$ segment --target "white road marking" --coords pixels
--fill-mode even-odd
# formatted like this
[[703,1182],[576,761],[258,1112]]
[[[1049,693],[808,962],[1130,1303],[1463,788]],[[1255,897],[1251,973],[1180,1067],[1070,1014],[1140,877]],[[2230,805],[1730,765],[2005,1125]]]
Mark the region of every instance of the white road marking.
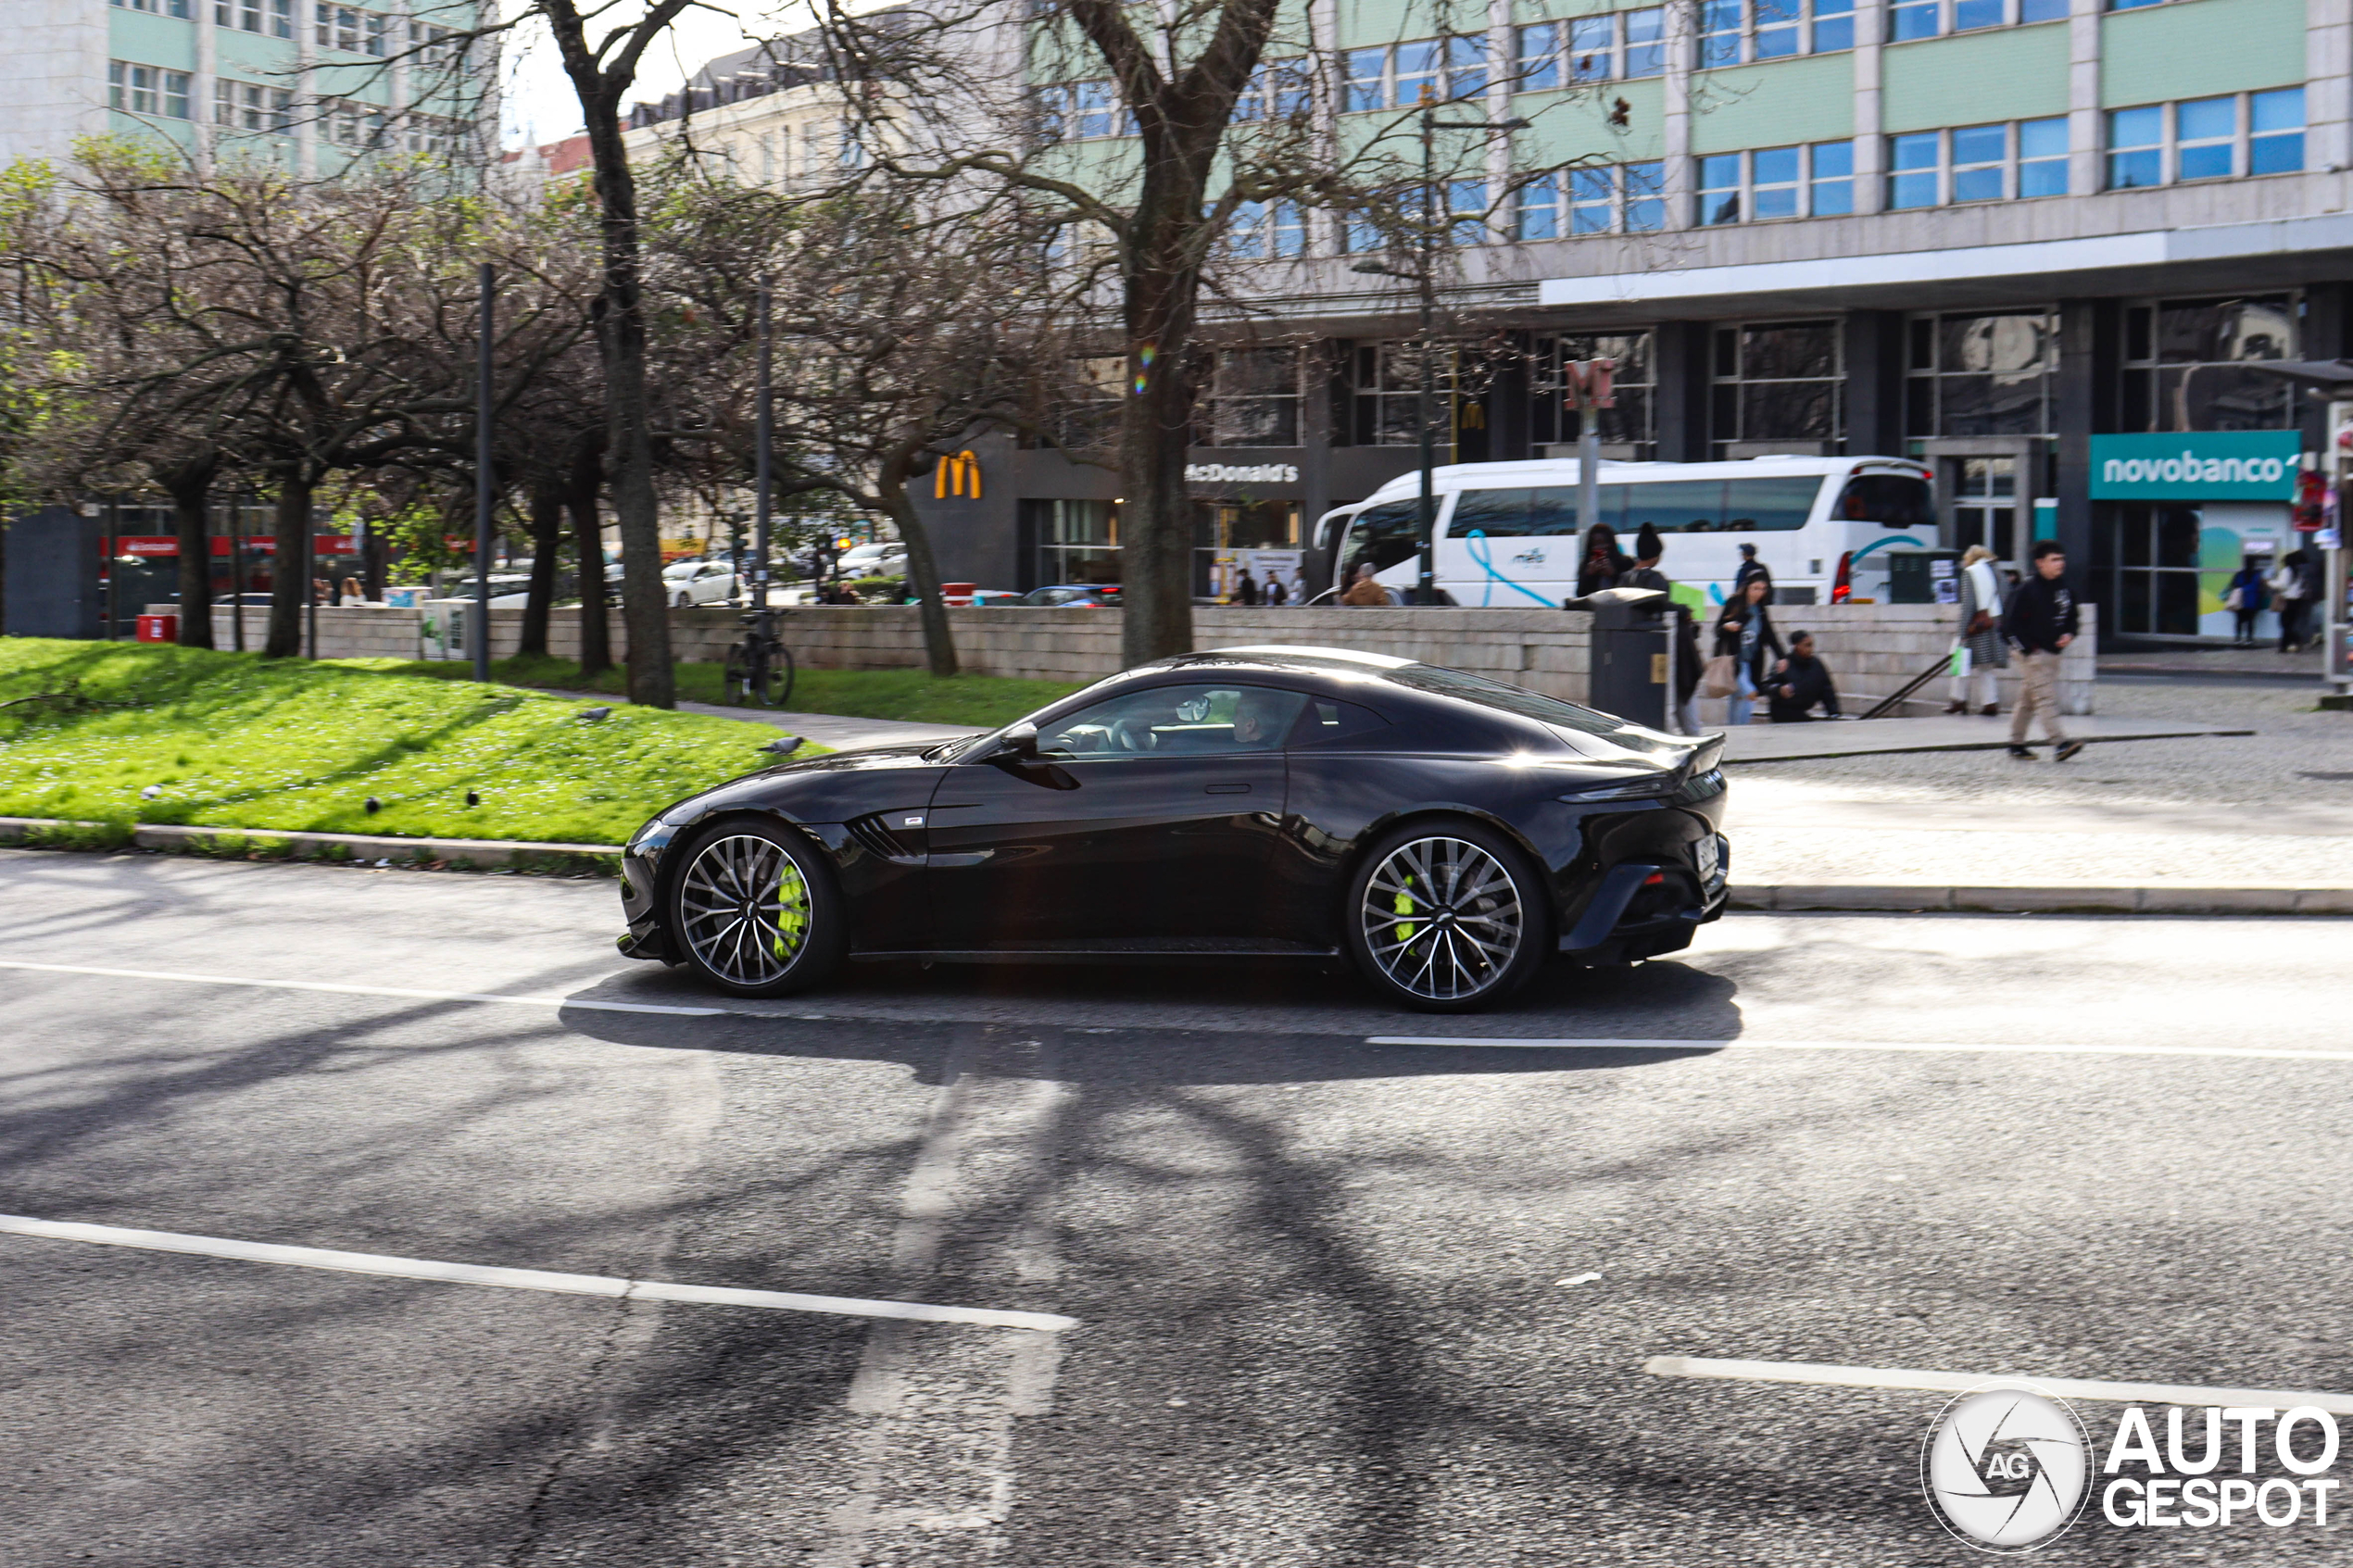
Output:
[[648,1281],[392,1257],[0,1214],[0,1233],[359,1273],[612,1298],[712,1304],[901,1321],[963,1323],[1052,1333],[1077,1326],[1077,1320],[1062,1315]]
[[1655,1357],[1644,1362],[1644,1373],[1662,1376],[1799,1384],[1832,1386],[1961,1391],[1999,1383],[2026,1383],[2062,1398],[2111,1402],[2284,1409],[2307,1406],[2339,1414],[2353,1414],[2353,1395],[1976,1374],[1681,1357]]
[[1944,1043],[1869,1041],[1732,1039],[1588,1039],[1582,1038],[1378,1035],[1365,1037],[1367,1045],[1472,1048],[1665,1051],[1772,1050],[2151,1056],[2331,1061],[2353,1061],[2353,1051],[2129,1044],[2008,1043]]
[[271,978],[254,978],[0,960],[0,969],[160,981],[432,1000],[443,1000],[686,1016],[724,1016],[731,1010],[723,1008],[678,1006],[508,994],[482,994]]

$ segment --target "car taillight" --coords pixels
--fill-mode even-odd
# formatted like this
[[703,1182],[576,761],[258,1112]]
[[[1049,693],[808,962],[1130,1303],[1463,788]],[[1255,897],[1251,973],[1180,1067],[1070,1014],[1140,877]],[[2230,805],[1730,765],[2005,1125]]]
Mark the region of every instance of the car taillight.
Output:
[[1851,570],[1854,555],[1852,551],[1843,552],[1838,562],[1831,595],[1831,603],[1843,603],[1848,601],[1852,596]]

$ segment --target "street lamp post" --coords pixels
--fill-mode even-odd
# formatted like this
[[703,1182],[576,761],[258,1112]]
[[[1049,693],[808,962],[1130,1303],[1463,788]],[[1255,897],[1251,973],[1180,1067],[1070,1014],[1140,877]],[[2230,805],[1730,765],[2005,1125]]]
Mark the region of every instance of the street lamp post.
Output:
[[769,607],[770,555],[773,521],[773,457],[771,290],[763,286],[759,293],[755,475],[754,583],[756,594],[754,608],[764,612]]
[[1416,268],[1410,271],[1376,261],[1355,263],[1351,270],[1363,274],[1394,276],[1414,282],[1417,288],[1417,337],[1420,361],[1417,397],[1419,489],[1417,526],[1418,558],[1415,602],[1428,606],[1439,602],[1434,579],[1434,539],[1436,510],[1434,489],[1434,383],[1431,339],[1435,302],[1433,256],[1438,222],[1447,222],[1451,243],[1452,207],[1439,202],[1435,187],[1434,134],[1438,129],[1504,132],[1527,128],[1530,122],[1519,117],[1501,121],[1438,121],[1437,106],[1425,87],[1419,112],[1422,174]]

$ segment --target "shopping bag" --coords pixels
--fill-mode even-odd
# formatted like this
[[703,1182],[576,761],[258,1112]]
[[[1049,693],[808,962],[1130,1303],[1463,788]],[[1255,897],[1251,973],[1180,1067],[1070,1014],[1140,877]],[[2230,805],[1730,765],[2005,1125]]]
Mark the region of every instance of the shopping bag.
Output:
[[1965,680],[1970,675],[1971,655],[1967,644],[1957,644],[1951,653],[1949,673],[1955,680]]
[[1737,690],[1735,661],[1732,656],[1718,655],[1707,659],[1703,667],[1698,692],[1700,696],[1711,699],[1730,698]]

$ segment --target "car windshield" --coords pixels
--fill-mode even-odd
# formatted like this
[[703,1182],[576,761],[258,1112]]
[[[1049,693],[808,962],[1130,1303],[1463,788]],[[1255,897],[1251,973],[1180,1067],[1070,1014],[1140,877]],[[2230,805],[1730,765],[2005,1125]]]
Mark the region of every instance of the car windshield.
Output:
[[1628,749],[1647,754],[1682,749],[1675,739],[1602,712],[1465,671],[1426,664],[1411,664],[1386,671],[1383,678],[1390,683],[1422,692],[1461,699],[1570,731],[1604,739]]

